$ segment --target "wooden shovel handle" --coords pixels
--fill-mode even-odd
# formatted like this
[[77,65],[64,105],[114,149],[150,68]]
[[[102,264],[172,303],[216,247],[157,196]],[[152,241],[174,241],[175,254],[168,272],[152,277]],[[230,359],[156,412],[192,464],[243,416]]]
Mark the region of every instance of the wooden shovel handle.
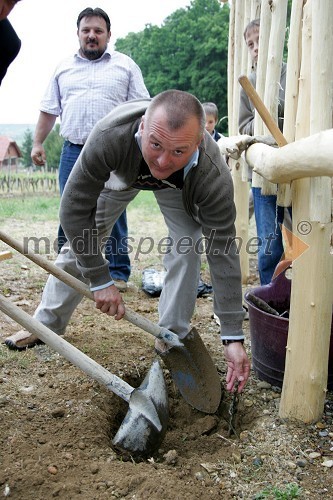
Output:
[[0,261],[12,258],[12,253],[9,251],[4,251],[0,252]]
[[255,108],[259,114],[265,124],[277,143],[279,147],[286,146],[287,142],[275,121],[274,121],[267,108],[261,99],[253,86],[247,76],[241,75],[238,80],[240,84],[244,90],[247,96],[252,102]]
[[104,385],[110,390],[128,402],[133,389],[129,384],[107,370],[71,344],[60,337],[41,323],[7,299],[0,295],[0,310],[3,312],[31,333],[35,334],[36,336],[69,361],[95,380]]
[[[59,268],[42,256],[32,252],[22,244],[7,234],[0,230],[0,239],[45,270],[84,296],[92,300],[95,300],[93,294],[85,284],[65,271]],[[126,307],[124,319],[145,331],[151,334],[157,338],[159,338],[172,345],[182,345],[176,334],[166,329],[161,327]]]

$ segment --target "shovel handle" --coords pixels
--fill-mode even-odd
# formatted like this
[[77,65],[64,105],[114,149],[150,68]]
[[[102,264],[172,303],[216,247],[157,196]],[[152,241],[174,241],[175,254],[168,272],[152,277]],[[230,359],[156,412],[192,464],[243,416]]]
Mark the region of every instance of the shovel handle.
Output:
[[[59,268],[42,256],[31,252],[28,248],[24,248],[22,244],[2,231],[0,231],[0,239],[23,255],[54,276],[86,297],[94,301],[94,297],[93,294],[85,284],[65,271]],[[124,318],[127,321],[169,344],[172,345],[183,346],[176,334],[166,329],[160,327],[151,321],[126,307]]]
[[9,251],[2,251],[4,252],[0,252],[0,261],[12,258],[12,253]]
[[285,138],[263,102],[247,76],[241,75],[238,80],[240,84],[244,90],[247,96],[252,102],[255,108],[275,140],[279,147],[286,146],[287,142]]
[[104,385],[110,390],[123,399],[128,402],[134,389],[127,383],[115,375],[111,373],[71,344],[56,334],[34,318],[7,299],[0,295],[0,310],[14,320],[31,333],[35,334],[36,336],[69,361],[95,380]]

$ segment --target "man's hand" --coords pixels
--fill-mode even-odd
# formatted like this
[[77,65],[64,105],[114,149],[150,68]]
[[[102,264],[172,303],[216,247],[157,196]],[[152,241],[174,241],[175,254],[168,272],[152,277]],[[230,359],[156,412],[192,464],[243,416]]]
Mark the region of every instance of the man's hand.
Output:
[[240,158],[241,154],[253,144],[258,143],[263,143],[270,146],[276,146],[276,142],[272,136],[252,136],[244,134],[245,135],[240,135],[228,137],[221,137],[217,143],[219,147],[221,154],[228,156],[236,160]]
[[46,161],[46,156],[44,148],[42,145],[34,145],[31,152],[31,158],[34,164],[38,166],[42,166],[45,165]]
[[224,347],[224,352],[228,367],[226,379],[227,387],[226,385],[228,391],[232,391],[236,382],[239,381],[238,392],[242,391],[248,379],[250,371],[250,363],[243,345],[241,342],[234,342],[229,344]]
[[123,302],[122,297],[115,285],[108,286],[109,287],[93,292],[94,298],[96,304],[96,308],[102,310],[100,311],[114,317],[116,320],[120,320],[124,316],[125,312],[125,307]]

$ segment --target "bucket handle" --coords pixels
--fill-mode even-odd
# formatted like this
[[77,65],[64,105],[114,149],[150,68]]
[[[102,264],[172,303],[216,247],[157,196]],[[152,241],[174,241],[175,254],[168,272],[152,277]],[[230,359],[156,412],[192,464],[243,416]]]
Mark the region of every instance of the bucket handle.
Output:
[[279,262],[276,267],[272,278],[272,283],[275,282],[279,281],[281,279],[287,279],[285,275],[286,271],[291,268],[292,268],[292,260],[288,259]]

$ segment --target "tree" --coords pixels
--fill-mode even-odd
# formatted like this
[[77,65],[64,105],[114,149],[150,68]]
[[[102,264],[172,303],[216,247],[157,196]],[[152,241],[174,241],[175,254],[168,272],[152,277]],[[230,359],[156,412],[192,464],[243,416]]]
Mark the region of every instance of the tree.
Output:
[[52,131],[50,133],[45,141],[44,146],[46,156],[47,160],[47,166],[48,170],[53,170],[59,168],[60,157],[63,143],[64,142],[63,138],[59,134],[60,129],[60,125],[56,124]]
[[31,152],[33,141],[33,135],[31,129],[27,129],[24,133],[23,141],[21,147],[20,147],[22,155],[22,161],[25,168],[27,168],[31,167],[32,163],[31,156]]
[[[161,27],[148,24],[143,31],[136,33],[129,33],[124,39],[118,39],[115,45],[116,50],[125,53],[134,59],[141,69],[149,92],[153,96],[162,91],[173,88],[190,92],[197,96],[200,101],[213,101],[218,106],[220,117],[227,116],[227,62],[229,23],[229,5],[222,6],[218,0],[193,0],[189,7],[179,9],[166,18]],[[227,121],[223,121],[221,132],[227,132]]]

